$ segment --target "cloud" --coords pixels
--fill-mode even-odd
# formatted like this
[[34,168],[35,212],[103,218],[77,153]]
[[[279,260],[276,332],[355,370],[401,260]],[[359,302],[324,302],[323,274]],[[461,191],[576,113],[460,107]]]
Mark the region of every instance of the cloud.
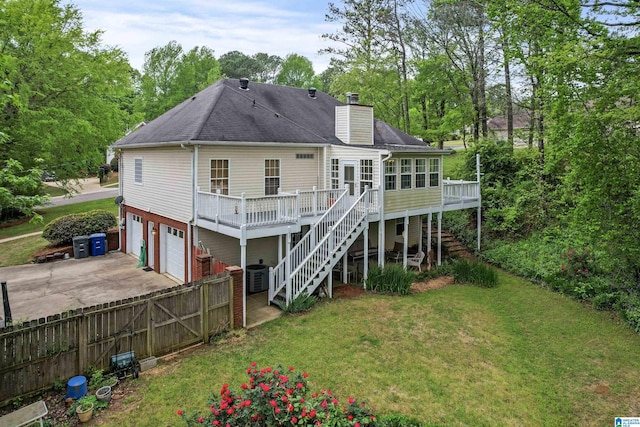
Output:
[[145,53],[155,47],[164,45],[174,39],[187,51],[196,46],[206,46],[214,50],[217,57],[229,51],[237,50],[249,55],[260,52],[278,55],[283,57],[290,53],[296,53],[311,59],[316,72],[320,72],[328,66],[330,58],[326,55],[318,55],[317,51],[329,45],[321,38],[321,34],[335,31],[337,25],[323,21],[326,5],[321,2],[276,0],[271,2],[237,0],[233,2],[217,0],[213,1],[191,0],[184,2],[156,1],[118,1],[106,2],[87,0],[81,0],[73,2],[83,13],[85,27],[89,30],[104,30],[103,40],[107,45],[119,47],[129,55],[130,62],[135,68],[142,69]]

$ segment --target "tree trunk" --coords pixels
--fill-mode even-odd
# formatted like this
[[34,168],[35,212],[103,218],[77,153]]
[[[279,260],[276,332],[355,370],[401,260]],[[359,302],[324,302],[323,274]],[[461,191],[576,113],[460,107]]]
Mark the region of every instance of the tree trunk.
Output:
[[484,9],[482,6],[481,11],[483,18],[479,30],[479,55],[478,60],[479,64],[478,68],[479,74],[479,102],[480,112],[479,110],[480,117],[479,117],[482,130],[482,136],[487,139],[488,135],[487,116],[486,93],[486,82],[485,59],[484,21]]
[[512,148],[514,143],[513,126],[513,106],[511,82],[510,69],[510,57],[508,53],[508,44],[506,38],[505,30],[503,28],[502,33],[502,45],[504,65],[505,83],[505,96],[507,119],[507,139]]

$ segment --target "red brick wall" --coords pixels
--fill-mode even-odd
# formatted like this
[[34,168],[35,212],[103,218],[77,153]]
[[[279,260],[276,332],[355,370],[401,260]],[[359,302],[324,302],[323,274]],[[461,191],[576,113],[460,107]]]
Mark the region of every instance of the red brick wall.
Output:
[[233,280],[233,302],[234,324],[234,328],[243,328],[243,290],[244,286],[243,281],[243,270],[237,266],[227,267],[226,271],[230,273]]

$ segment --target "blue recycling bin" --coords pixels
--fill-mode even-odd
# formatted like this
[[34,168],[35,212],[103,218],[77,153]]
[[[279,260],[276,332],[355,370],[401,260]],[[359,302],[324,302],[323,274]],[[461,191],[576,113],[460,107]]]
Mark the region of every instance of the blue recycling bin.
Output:
[[89,236],[90,246],[90,250],[91,256],[105,255],[106,251],[106,233],[95,233],[90,235]]

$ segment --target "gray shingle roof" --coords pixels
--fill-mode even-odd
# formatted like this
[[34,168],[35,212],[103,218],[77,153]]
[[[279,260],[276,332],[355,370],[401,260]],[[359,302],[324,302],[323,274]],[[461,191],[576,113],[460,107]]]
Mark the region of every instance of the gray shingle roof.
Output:
[[[188,142],[265,142],[345,145],[335,135],[335,106],[345,104],[319,90],[314,98],[310,98],[306,89],[250,82],[248,90],[240,90],[238,80],[222,79],[116,142],[114,146],[120,148],[139,145],[163,145]],[[369,146],[364,148],[391,149],[395,151],[435,151],[425,143],[383,122],[375,120],[374,147]]]

